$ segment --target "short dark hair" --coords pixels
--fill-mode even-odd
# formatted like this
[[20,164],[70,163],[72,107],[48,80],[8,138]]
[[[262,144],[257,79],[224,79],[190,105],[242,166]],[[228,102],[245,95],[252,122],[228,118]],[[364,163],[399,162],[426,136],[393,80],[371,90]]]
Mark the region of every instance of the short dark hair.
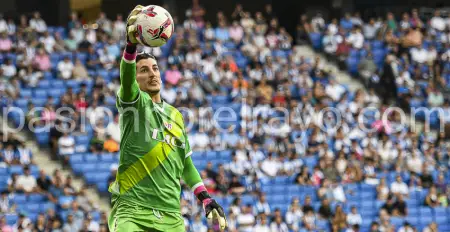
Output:
[[156,62],[156,57],[149,53],[145,52],[141,52],[137,54],[136,59],[136,63],[140,61],[140,60],[147,59],[154,59]]

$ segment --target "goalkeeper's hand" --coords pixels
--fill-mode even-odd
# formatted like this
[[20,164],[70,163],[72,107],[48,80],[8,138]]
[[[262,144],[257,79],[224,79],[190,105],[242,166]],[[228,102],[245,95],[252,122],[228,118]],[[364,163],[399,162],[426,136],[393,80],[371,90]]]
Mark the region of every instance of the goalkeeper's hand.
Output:
[[224,230],[227,226],[227,222],[225,214],[222,207],[213,199],[211,198],[207,198],[202,201],[203,205],[207,219],[213,220],[213,221],[217,220],[219,224],[221,230]]
[[143,10],[141,9],[145,6],[139,5],[137,5],[131,12],[128,17],[127,20],[127,43],[132,44],[136,44],[139,42],[136,40],[136,36],[137,28],[135,24],[134,26],[134,22],[136,21],[138,14]]

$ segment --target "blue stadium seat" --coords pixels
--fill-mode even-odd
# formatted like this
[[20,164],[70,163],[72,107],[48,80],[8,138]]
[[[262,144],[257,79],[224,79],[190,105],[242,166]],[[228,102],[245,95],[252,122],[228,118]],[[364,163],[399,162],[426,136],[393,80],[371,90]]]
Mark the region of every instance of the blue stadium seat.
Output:
[[28,201],[31,202],[39,203],[44,201],[46,198],[46,196],[42,194],[30,194],[28,197]]
[[65,84],[64,81],[60,80],[53,80],[52,83],[52,87],[57,89],[61,89],[65,88]]
[[114,157],[112,153],[107,153],[109,154],[103,154],[98,157],[100,157],[100,161],[105,162],[114,162]]
[[94,163],[85,163],[85,164],[81,166],[81,172],[84,173],[91,172],[95,170],[96,170],[96,165],[98,164]]
[[391,224],[398,228],[398,227],[402,226],[404,222],[404,218],[400,217],[391,217],[390,220]]
[[329,231],[329,222],[326,220],[320,219],[316,221],[316,225],[319,230],[324,230]]
[[31,98],[32,96],[32,90],[30,89],[22,88],[20,91],[20,97],[25,98]]
[[433,216],[431,208],[427,207],[420,207],[420,215],[421,217],[430,216],[431,218],[432,214]]
[[25,205],[27,201],[26,196],[25,194],[15,194],[13,198],[13,202],[15,202],[17,204],[23,204]]
[[25,204],[26,207],[26,211],[29,213],[38,213],[40,210],[40,204],[38,203],[29,203]]
[[95,155],[91,153],[88,153],[84,155],[84,160],[89,163],[95,163],[99,160],[97,155]]
[[84,159],[83,154],[74,154],[69,157],[69,161],[71,164],[75,164],[84,163]]
[[[32,99],[31,100],[32,102],[35,107],[41,107],[45,106],[45,105],[47,101],[47,96],[43,97],[44,96],[40,96],[40,98],[36,98],[36,96]],[[47,94],[46,92],[45,94]]]
[[42,213],[46,212],[50,209],[56,210],[56,208],[55,204],[50,202],[45,202],[47,203],[41,203],[40,206],[40,212]]
[[20,175],[23,174],[23,167],[20,165],[13,165],[9,167],[9,172],[10,174],[14,174],[15,173]]
[[102,193],[108,192],[108,187],[109,187],[107,182],[103,181],[98,181],[100,182],[96,182],[96,185],[99,191]]
[[5,215],[6,223],[9,225],[13,225],[17,222],[18,218],[18,215],[16,214],[7,214]]

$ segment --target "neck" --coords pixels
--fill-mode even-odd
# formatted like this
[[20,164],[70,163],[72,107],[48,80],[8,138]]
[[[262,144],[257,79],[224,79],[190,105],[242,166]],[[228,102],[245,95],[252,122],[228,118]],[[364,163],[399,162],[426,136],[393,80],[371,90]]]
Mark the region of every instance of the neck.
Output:
[[152,101],[156,103],[160,103],[162,102],[161,97],[159,92],[155,94],[151,94],[150,92],[150,95],[152,99]]

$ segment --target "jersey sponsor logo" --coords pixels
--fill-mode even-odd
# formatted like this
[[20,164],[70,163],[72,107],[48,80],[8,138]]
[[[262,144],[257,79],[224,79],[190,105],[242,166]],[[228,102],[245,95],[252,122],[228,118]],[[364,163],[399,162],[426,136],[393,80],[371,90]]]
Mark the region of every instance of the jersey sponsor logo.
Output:
[[[151,138],[157,141],[168,144],[169,145],[180,148],[185,149],[185,144],[181,139],[171,135],[172,134],[165,134],[161,131],[157,129],[153,129],[152,136]],[[163,136],[160,136],[161,135]]]
[[164,122],[164,126],[169,130],[173,129],[172,128],[172,124],[170,123]]

